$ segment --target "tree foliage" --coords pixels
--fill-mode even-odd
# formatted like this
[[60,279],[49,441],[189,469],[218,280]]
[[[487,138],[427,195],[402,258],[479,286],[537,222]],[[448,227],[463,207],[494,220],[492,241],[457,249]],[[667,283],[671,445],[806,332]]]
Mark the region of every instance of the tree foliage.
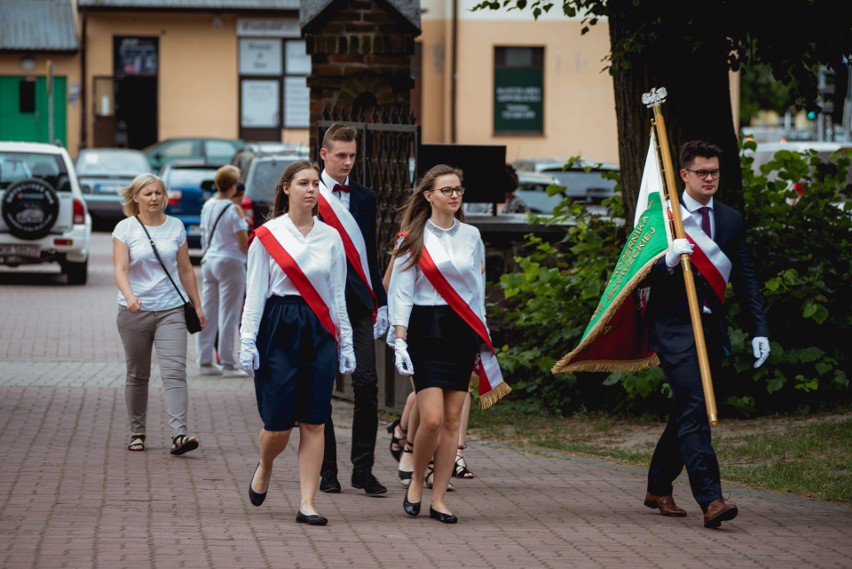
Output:
[[[670,97],[663,108],[668,126],[672,156],[678,156],[677,147],[689,139],[700,138],[716,142],[730,155],[736,154],[738,144],[730,100],[729,71],[757,63],[769,65],[775,78],[789,87],[789,102],[803,108],[815,108],[818,96],[816,69],[821,64],[843,71],[843,60],[852,54],[852,22],[840,5],[832,0],[791,0],[783,5],[745,3],[732,0],[710,0],[703,2],[684,2],[680,0],[563,0],[561,4],[545,0],[484,0],[475,9],[530,10],[535,19],[559,6],[566,17],[582,17],[582,34],[603,18],[608,19],[611,50],[607,58],[607,67],[613,77],[625,202],[629,219],[633,218],[633,206],[641,182],[641,170],[649,136],[648,111],[641,105],[641,94],[655,87],[666,87]],[[741,174],[736,161],[721,164],[726,185],[719,194],[732,205],[742,206]]]
[[[764,366],[755,371],[751,342],[731,288],[727,290],[726,312],[732,352],[724,361],[722,376],[713,379],[721,413],[745,416],[778,412],[808,412],[852,401],[849,373],[852,356],[847,349],[852,326],[852,306],[847,298],[852,282],[852,187],[845,182],[851,155],[839,153],[826,163],[813,153],[804,155],[784,150],[754,173],[749,151],[743,153],[745,212],[750,248],[770,325],[771,355]],[[490,326],[506,344],[497,355],[517,397],[537,400],[546,410],[565,415],[584,409],[639,414],[665,414],[668,408],[667,389],[659,367],[625,374],[550,374],[554,363],[578,344],[626,240],[625,228],[611,219],[592,216],[577,205],[565,204],[554,213],[576,220],[561,244],[553,245],[533,236],[528,237],[526,254],[515,259],[522,270],[501,276],[499,286],[505,296],[491,311]],[[797,195],[790,182],[805,183],[802,198],[790,205]],[[609,203],[620,214],[620,197]]]

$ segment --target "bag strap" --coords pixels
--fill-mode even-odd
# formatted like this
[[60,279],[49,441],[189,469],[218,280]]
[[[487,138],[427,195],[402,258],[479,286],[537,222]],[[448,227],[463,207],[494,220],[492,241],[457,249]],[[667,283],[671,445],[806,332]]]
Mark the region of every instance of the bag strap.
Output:
[[207,247],[202,254],[202,259],[209,248],[211,242],[217,226],[220,220],[223,216],[225,212],[229,209],[231,205],[234,205],[233,202],[229,202],[221,211],[217,217],[210,232],[210,238],[209,236]]
[[161,258],[153,240],[144,224],[141,220],[137,214],[135,217],[143,229],[143,230],[148,238],[153,251],[157,259],[161,265],[170,281],[174,287],[178,294],[184,304],[188,301],[184,298],[175,282],[166,268]]

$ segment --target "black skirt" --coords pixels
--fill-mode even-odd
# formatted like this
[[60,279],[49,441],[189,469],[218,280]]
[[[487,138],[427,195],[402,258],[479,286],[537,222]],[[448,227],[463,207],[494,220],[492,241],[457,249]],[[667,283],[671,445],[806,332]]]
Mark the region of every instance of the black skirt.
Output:
[[407,337],[408,350],[413,364],[415,392],[432,386],[447,390],[467,391],[476,356],[479,350],[481,341],[475,331],[449,306],[424,306],[414,305],[410,316]]
[[284,297],[274,296],[267,299],[257,338],[257,346],[260,356],[260,367],[256,371],[254,380],[257,405],[265,430],[272,431],[290,430],[297,422],[309,424],[323,424],[328,420],[332,393],[337,365],[337,344],[334,338],[322,325],[319,320],[301,296],[289,295]]

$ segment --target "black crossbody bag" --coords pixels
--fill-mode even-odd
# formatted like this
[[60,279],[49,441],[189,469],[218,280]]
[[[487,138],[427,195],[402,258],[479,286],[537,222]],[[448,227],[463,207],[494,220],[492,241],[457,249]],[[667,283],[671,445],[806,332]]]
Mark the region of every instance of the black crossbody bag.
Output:
[[183,302],[183,306],[187,330],[191,334],[199,332],[202,328],[200,320],[196,312],[194,307],[190,301],[184,298],[175,282],[166,268],[161,258],[153,240],[138,215],[137,214],[136,218],[148,238],[153,251],[161,266]]

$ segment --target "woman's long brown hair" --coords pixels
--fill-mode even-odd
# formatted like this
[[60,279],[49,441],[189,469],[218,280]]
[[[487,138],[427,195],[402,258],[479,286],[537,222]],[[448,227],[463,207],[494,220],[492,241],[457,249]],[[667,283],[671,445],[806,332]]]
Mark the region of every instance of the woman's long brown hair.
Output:
[[[461,183],[463,176],[462,171],[449,165],[439,164],[427,171],[418,184],[415,190],[408,199],[402,209],[403,217],[401,224],[401,231],[406,233],[398,247],[393,250],[392,254],[394,258],[410,251],[411,257],[406,268],[416,265],[423,252],[424,243],[423,234],[426,222],[431,216],[432,210],[431,205],[425,198],[425,192],[436,189],[434,185],[438,177],[445,175],[457,175]],[[455,217],[463,222],[465,217],[461,207],[455,212]]]

